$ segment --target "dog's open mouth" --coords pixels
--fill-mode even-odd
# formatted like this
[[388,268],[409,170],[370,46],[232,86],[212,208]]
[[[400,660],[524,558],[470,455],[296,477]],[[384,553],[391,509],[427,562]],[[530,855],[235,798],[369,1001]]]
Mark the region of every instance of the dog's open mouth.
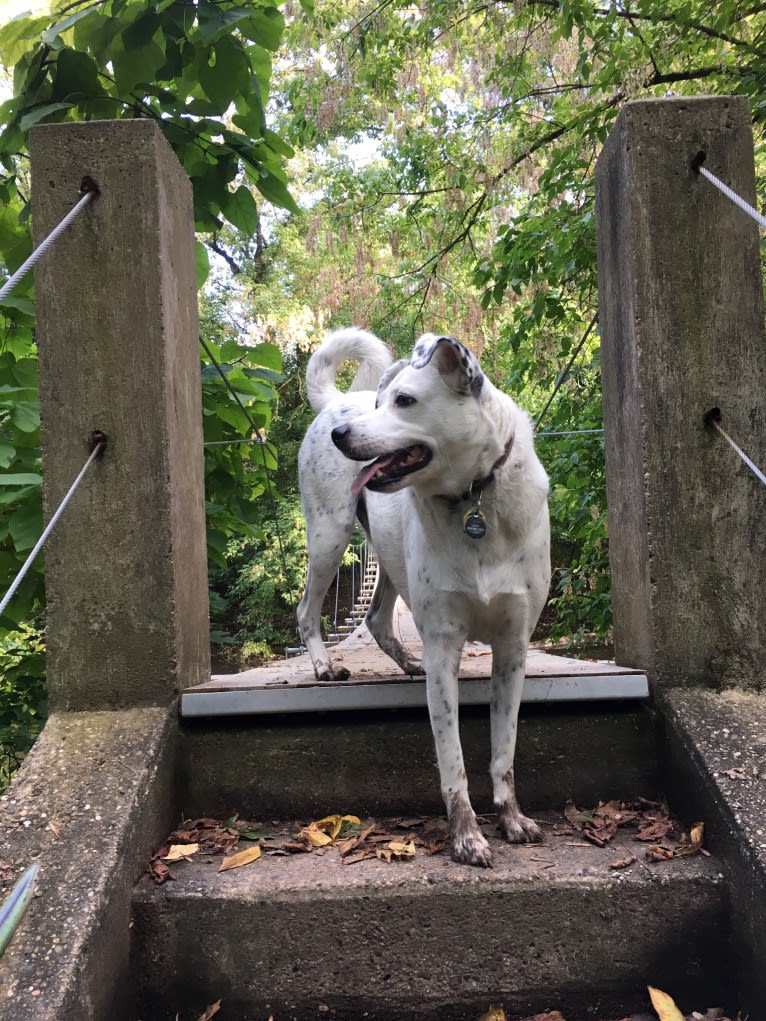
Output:
[[421,443],[379,457],[362,469],[352,483],[351,490],[355,497],[366,487],[372,490],[384,490],[399,483],[403,477],[421,469],[429,463],[432,457],[431,451]]

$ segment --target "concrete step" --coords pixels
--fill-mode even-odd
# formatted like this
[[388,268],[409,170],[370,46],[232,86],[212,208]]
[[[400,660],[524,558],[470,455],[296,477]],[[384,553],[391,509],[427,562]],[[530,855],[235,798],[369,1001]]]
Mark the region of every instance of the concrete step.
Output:
[[[722,1003],[727,980],[728,892],[717,861],[699,856],[614,870],[611,863],[646,850],[626,836],[603,849],[587,844],[567,830],[562,814],[536,814],[547,835],[542,845],[510,846],[499,840],[491,820],[484,826],[496,859],[492,871],[457,865],[444,852],[431,856],[420,848],[412,862],[387,864],[375,859],[345,865],[336,847],[321,853],[267,856],[243,868],[219,873],[220,857],[200,855],[172,866],[177,880],[156,887],[147,876],[136,887],[133,899],[133,974],[140,983],[142,1021],[194,1016],[220,998],[228,1021],[334,1018],[340,1021],[401,1021],[405,1019],[476,1021],[492,1002],[503,1006],[509,1019],[558,1008],[568,1019],[615,1019],[646,1008],[646,983],[672,990],[679,1003],[691,992],[697,1004]],[[292,833],[297,826],[271,824],[274,833]]]
[[[344,866],[337,851],[262,859],[242,869],[218,873],[219,859],[198,857],[174,867],[178,878],[157,888],[144,878],[134,890],[133,973],[141,984],[141,1021],[194,1017],[222,997],[227,1021],[315,1021],[322,1016],[347,1021],[477,1021],[492,1002],[502,1004],[509,1020],[556,1008],[570,1021],[610,1021],[647,1010],[646,984],[665,987],[691,1010],[726,1003],[727,983],[735,981],[729,953],[728,889],[718,860],[698,855],[658,864],[643,863],[644,846],[632,842],[630,833],[601,850],[561,830],[563,804],[570,799],[583,808],[616,798],[653,797],[669,788],[655,715],[643,703],[522,709],[515,771],[520,804],[544,825],[545,844],[516,848],[499,841],[490,819],[487,832],[496,858],[491,871],[457,865],[444,853],[390,865],[372,859]],[[278,819],[309,821],[337,812],[377,819],[443,814],[429,720],[424,710],[391,710],[182,722],[176,767],[177,801],[187,818],[232,816],[268,823]],[[485,708],[461,711],[461,732],[470,792],[477,811],[492,812],[489,778],[489,724]],[[633,853],[639,859],[623,871],[609,867]],[[168,820],[167,833],[178,824],[178,816]]]

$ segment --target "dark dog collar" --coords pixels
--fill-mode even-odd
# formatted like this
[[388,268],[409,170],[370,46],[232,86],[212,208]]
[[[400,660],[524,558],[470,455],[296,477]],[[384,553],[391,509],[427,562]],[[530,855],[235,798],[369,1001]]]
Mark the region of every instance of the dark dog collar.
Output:
[[460,500],[475,500],[478,496],[480,500],[483,489],[493,481],[495,474],[507,461],[510,455],[514,440],[514,435],[511,435],[501,455],[493,465],[488,475],[480,479],[474,480],[466,491],[461,494]]
[[462,501],[470,500],[475,502],[481,499],[481,495],[485,487],[487,486],[494,480],[495,474],[507,461],[510,455],[514,440],[514,435],[512,435],[506,444],[502,453],[493,465],[489,473],[485,476],[479,479],[473,480],[469,486],[459,497],[444,495],[439,497],[454,505]]

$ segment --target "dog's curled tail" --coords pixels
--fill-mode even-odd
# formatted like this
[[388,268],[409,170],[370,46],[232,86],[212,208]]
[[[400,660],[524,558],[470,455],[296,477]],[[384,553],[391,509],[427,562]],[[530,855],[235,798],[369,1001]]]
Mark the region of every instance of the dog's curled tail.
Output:
[[318,412],[341,393],[335,385],[337,372],[342,363],[348,360],[359,361],[359,368],[349,390],[375,390],[381,377],[392,361],[391,355],[384,343],[374,334],[358,328],[346,328],[329,333],[321,345],[309,360],[306,379],[309,402],[314,410]]

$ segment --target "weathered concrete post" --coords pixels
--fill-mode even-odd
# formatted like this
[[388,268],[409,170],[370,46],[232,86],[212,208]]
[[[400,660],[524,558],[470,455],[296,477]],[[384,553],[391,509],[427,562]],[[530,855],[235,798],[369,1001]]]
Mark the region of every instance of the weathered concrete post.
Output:
[[169,704],[175,689],[209,678],[209,642],[201,403],[191,185],[156,124],[146,120],[39,126],[31,130],[32,209],[35,237],[38,243],[75,203],[83,176],[92,176],[101,190],[38,265],[36,277],[45,516],[49,516],[84,462],[92,429],[106,432],[109,444],[66,512],[46,547],[48,682],[52,710],[87,710]]
[[615,637],[618,662],[645,667],[656,679],[760,687],[764,684],[763,653],[766,637],[766,490],[703,420],[705,411],[720,407],[724,425],[758,464],[766,461],[766,347],[758,226],[689,167],[699,150],[706,152],[705,166],[754,205],[755,201],[753,146],[748,101],[725,97],[631,102],[622,111],[598,161],[596,198],[606,453]]

